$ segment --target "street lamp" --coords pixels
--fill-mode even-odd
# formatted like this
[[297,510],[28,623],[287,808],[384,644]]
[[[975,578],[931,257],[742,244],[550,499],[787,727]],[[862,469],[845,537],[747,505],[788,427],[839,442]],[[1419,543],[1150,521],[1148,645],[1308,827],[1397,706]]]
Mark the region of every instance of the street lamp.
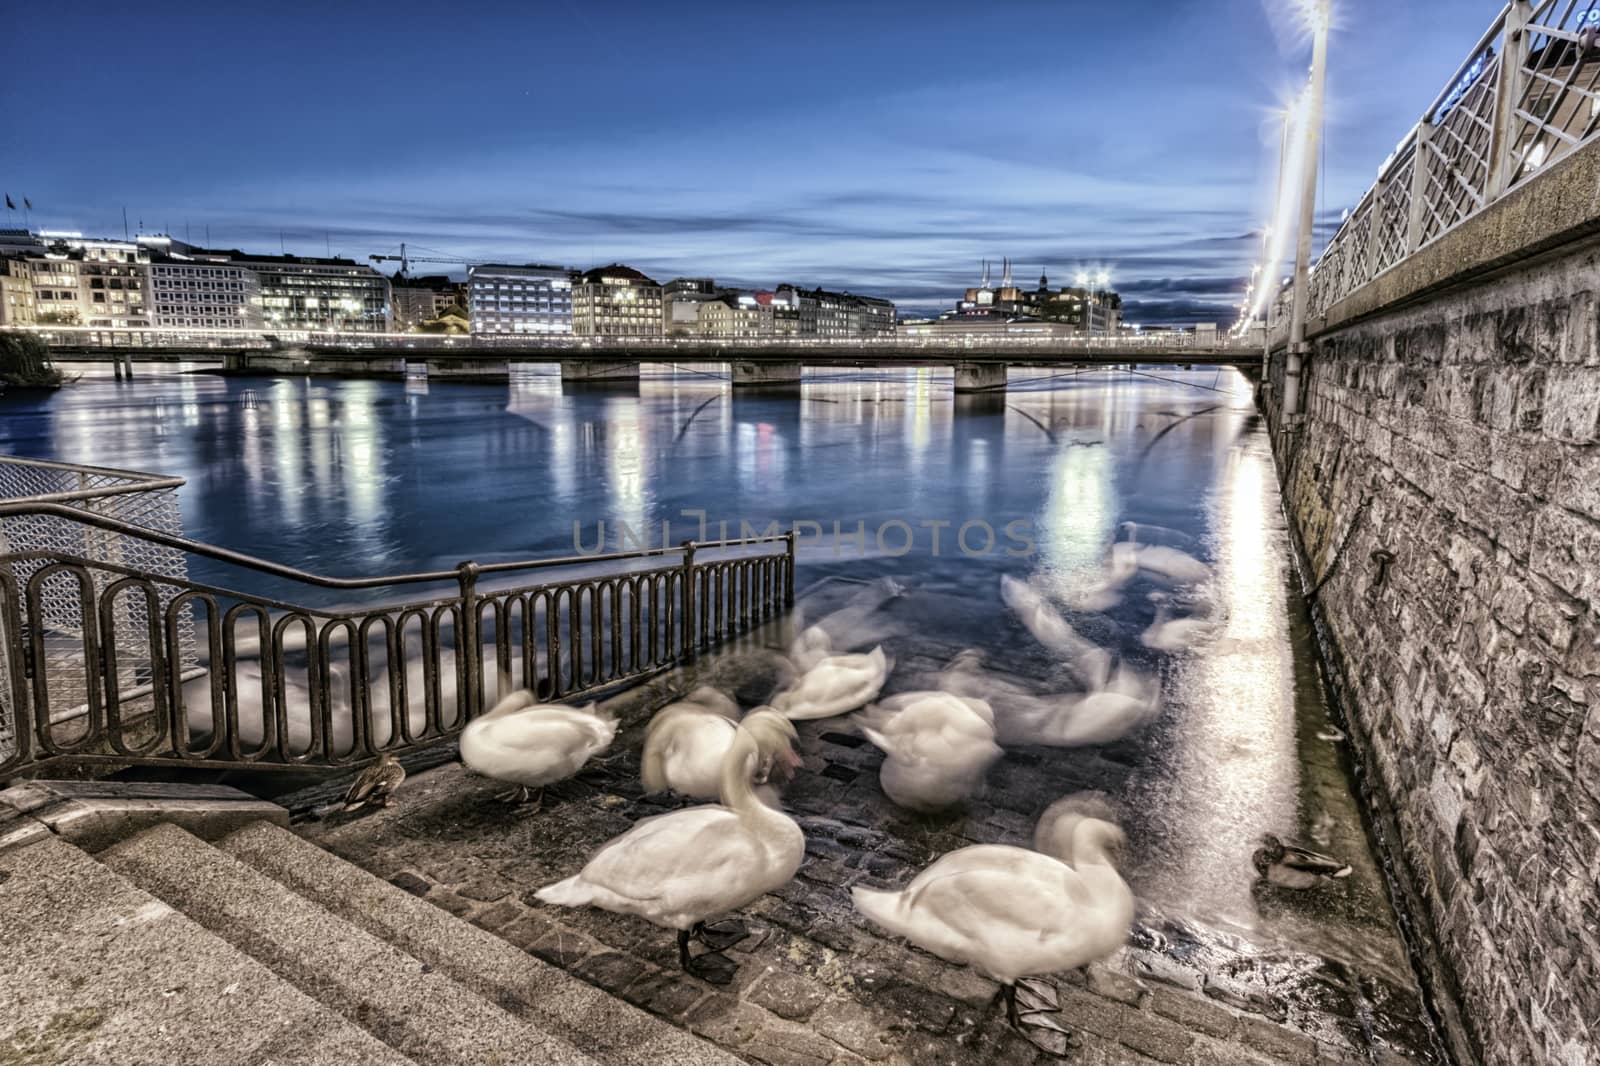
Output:
[[1328,37],[1331,18],[1331,0],[1298,0],[1302,13],[1308,20],[1313,38],[1313,55],[1310,86],[1304,117],[1303,177],[1290,332],[1282,406],[1285,427],[1293,429],[1299,417],[1301,371],[1306,354],[1305,325],[1309,295],[1309,267],[1313,235],[1317,181],[1317,160],[1324,104]]

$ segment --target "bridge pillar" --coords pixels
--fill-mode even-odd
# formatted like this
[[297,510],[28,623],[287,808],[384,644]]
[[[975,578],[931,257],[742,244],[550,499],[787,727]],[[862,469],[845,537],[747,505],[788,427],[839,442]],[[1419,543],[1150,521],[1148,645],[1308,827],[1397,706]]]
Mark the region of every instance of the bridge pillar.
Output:
[[224,371],[242,372],[248,370],[250,365],[250,355],[246,352],[228,352],[223,355],[223,367]]
[[637,381],[640,375],[640,364],[636,361],[581,359],[561,360],[561,380],[567,382]]
[[795,387],[801,383],[803,366],[800,362],[768,363],[732,362],[732,385],[737,388],[748,387]]
[[969,363],[957,362],[954,367],[955,373],[955,392],[964,393],[1005,390],[1007,381],[1007,365],[1003,363]]

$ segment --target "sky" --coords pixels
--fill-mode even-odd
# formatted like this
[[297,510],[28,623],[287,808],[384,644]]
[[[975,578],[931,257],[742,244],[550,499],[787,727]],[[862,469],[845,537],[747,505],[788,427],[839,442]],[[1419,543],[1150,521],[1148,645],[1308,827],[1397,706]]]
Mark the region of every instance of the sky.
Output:
[[[622,261],[657,277],[704,276],[748,288],[790,282],[888,296],[910,314],[946,309],[979,278],[981,260],[1011,257],[1018,282],[1066,284],[1078,270],[1109,271],[1130,322],[1233,322],[1273,194],[1281,108],[1304,81],[1310,46],[1293,31],[1290,0],[1150,0],[1142,4],[1049,0],[680,4],[527,0],[521,3],[88,3],[10,6],[0,45],[0,192],[32,200],[31,225],[112,237],[140,230],[257,251],[364,257],[408,245],[471,261],[544,262],[582,268]],[[1337,0],[1319,217],[1328,225],[1355,202],[1500,9],[1500,0]],[[463,273],[461,265],[422,263],[412,271]]]

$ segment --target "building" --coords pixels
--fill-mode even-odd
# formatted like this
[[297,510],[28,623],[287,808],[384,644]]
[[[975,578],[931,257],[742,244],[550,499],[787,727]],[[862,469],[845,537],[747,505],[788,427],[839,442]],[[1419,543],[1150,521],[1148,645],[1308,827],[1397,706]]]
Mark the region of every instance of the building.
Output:
[[1079,333],[1114,334],[1121,325],[1121,296],[1109,288],[1109,275],[1103,272],[1092,276],[1085,271],[1077,274],[1075,286],[1051,290],[1047,273],[1041,273],[1037,289],[1026,289],[1013,282],[1010,260],[1003,260],[1002,277],[998,285],[991,284],[990,263],[984,262],[982,277],[977,287],[969,288],[953,310],[945,312],[940,318],[966,323],[976,330],[978,319],[1034,320],[1065,325]]
[[393,329],[398,332],[406,332],[437,319],[453,306],[465,306],[466,286],[443,275],[427,275],[408,279],[402,274],[396,274],[391,280],[391,300]]
[[895,304],[884,299],[818,289],[807,290],[786,284],[778,287],[774,295],[777,305],[775,328],[780,333],[820,339],[842,339],[894,334],[897,318]]
[[35,302],[31,274],[27,259],[20,255],[6,255],[0,252],[0,326],[28,326],[36,323]]
[[635,269],[619,264],[589,270],[580,275],[572,289],[572,328],[576,335],[594,337],[660,337],[664,334],[663,289],[659,284]]
[[233,262],[208,258],[204,251],[162,235],[149,235],[137,239],[149,256],[149,283],[152,325],[162,329],[261,329],[264,323],[259,279],[254,271]]
[[149,256],[145,249],[132,242],[82,238],[81,234],[44,232],[16,237],[14,232],[4,244],[11,254],[26,263],[36,323],[109,328],[144,328],[149,326]]
[[717,338],[750,339],[775,336],[774,296],[773,292],[734,293],[730,292],[699,304],[698,335]]
[[562,267],[533,264],[522,265],[480,264],[468,268],[467,297],[472,334],[477,335],[565,335],[573,332],[573,272]]
[[373,268],[348,259],[334,257],[258,256],[228,251],[229,261],[254,271],[259,279],[264,328],[325,332],[385,333],[391,330],[391,287],[389,279]]

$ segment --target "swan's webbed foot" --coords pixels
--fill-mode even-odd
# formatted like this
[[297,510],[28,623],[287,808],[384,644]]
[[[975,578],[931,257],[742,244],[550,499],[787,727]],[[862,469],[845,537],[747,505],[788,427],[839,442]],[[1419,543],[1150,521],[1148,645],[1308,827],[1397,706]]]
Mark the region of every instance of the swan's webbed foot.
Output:
[[[1003,986],[1000,995],[1005,1000],[1008,1023],[1022,1036],[1039,1049],[1055,1057],[1063,1057],[1080,1042],[1078,1036],[1053,1016],[1057,1001],[1054,988],[1041,982],[1024,979],[1017,984]],[[1041,985],[1049,989],[1048,999],[1052,1005],[1048,1008],[1038,1005],[1046,997],[1040,990]],[[1018,1009],[1018,985],[1024,989],[1024,1008]]]
[[1017,980],[1015,984],[1017,999],[1020,1013],[1025,1014],[1043,1011],[1054,1011],[1059,1009],[1059,998],[1057,990],[1050,982],[1036,978],[1026,977]]
[[737,971],[737,966],[723,954],[712,952],[696,957],[691,955],[689,950],[690,930],[678,930],[677,941],[680,967],[687,973],[715,985],[724,986],[731,983]]
[[747,926],[741,920],[729,919],[710,925],[698,922],[690,932],[692,936],[706,946],[711,952],[721,952],[746,939],[750,934]]
[[535,794],[528,786],[520,785],[499,798],[504,802],[511,805],[520,805],[532,801],[534,805],[530,813],[538,813],[542,808],[545,789],[541,788]]

